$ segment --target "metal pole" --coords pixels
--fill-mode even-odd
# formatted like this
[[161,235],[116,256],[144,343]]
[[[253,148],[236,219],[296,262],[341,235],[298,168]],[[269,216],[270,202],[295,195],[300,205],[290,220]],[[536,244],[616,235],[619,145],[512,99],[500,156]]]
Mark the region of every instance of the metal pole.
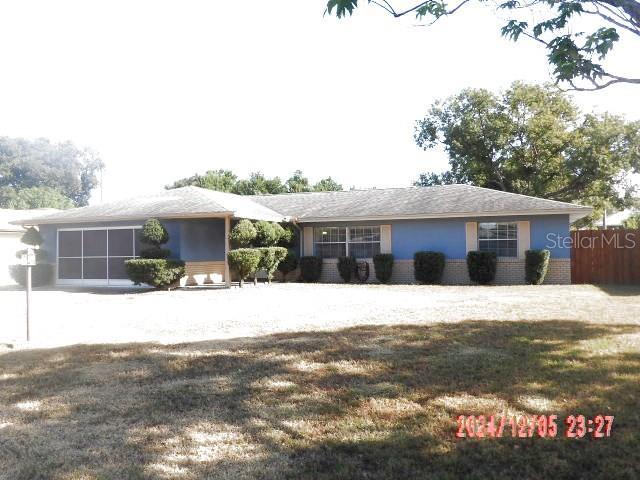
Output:
[[30,302],[32,281],[31,280],[31,273],[32,267],[29,265],[26,272],[27,276],[26,297],[26,338],[28,343],[30,340]]

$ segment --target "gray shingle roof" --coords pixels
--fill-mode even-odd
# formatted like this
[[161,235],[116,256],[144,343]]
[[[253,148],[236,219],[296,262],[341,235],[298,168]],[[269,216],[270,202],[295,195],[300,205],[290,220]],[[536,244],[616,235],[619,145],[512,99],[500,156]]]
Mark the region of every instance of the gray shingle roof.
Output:
[[306,193],[256,196],[256,201],[285,215],[304,221],[316,221],[345,219],[410,218],[448,217],[501,215],[570,213],[576,219],[588,215],[592,209],[588,207],[467,185],[446,185],[430,187],[418,187]]
[[33,219],[27,218],[13,223],[30,224],[92,222],[132,219],[208,217],[230,215],[257,220],[280,221],[289,218],[303,222],[322,221],[391,219],[540,214],[570,214],[573,220],[587,216],[593,209],[584,206],[465,185],[447,185],[445,186],[398,188],[271,195],[243,196],[193,187],[187,187],[163,191],[154,195],[148,195],[58,212]]
[[[174,218],[224,216],[232,213],[235,217],[247,218],[255,220],[282,221],[284,216],[254,201],[248,197],[194,187],[184,187],[176,189],[167,190],[151,195],[143,195],[132,198],[67,210],[37,218],[34,224],[55,223],[71,223],[116,220],[158,218]],[[30,224],[30,218],[18,221],[23,224]]]

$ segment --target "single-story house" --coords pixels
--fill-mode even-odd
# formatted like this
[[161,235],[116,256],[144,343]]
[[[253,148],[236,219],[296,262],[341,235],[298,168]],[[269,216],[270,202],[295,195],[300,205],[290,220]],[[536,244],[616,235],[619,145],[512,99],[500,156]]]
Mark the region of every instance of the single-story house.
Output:
[[200,275],[215,283],[231,281],[226,256],[229,249],[229,231],[238,219],[292,222],[297,228],[297,248],[300,256],[315,255],[323,258],[322,281],[340,281],[336,265],[338,256],[347,255],[370,261],[376,253],[392,253],[395,258],[392,281],[399,283],[413,283],[413,255],[420,250],[441,251],[447,256],[443,283],[454,284],[469,283],[465,259],[467,252],[474,250],[493,250],[498,256],[497,283],[522,283],[524,279],[524,254],[526,250],[548,248],[552,253],[547,283],[570,283],[570,245],[566,244],[571,223],[589,214],[593,210],[588,207],[466,185],[439,186],[244,196],[192,187],[167,190],[161,193],[63,211],[18,222],[23,225],[37,225],[45,241],[43,245],[55,267],[57,285],[129,285],[123,262],[140,254],[139,232],[145,220],[158,217],[170,233],[169,247],[174,256],[186,262],[188,281]]

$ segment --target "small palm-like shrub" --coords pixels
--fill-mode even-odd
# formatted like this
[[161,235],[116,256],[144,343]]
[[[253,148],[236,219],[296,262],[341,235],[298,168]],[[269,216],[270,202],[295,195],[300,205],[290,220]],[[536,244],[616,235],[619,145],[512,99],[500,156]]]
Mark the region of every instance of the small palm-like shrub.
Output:
[[262,255],[258,249],[246,248],[239,248],[228,252],[228,259],[230,267],[237,272],[240,280],[239,285],[242,287],[246,278],[251,275],[257,272],[259,268]]
[[176,283],[179,279],[185,275],[185,263],[180,260],[172,260],[152,258],[146,259],[134,259],[125,261],[125,265],[128,277],[137,285],[146,284],[150,285],[156,288],[166,288]]
[[492,283],[495,279],[497,267],[497,256],[495,252],[481,251],[470,251],[467,255],[467,264],[469,276],[472,282],[484,285]]
[[539,285],[543,283],[547,273],[550,259],[550,251],[545,249],[541,250],[527,250],[525,253],[525,279],[526,283],[534,285]]
[[301,272],[301,277],[303,281],[308,282],[315,282],[319,281],[321,275],[322,267],[322,259],[318,257],[314,256],[305,256],[300,259],[299,264]]
[[374,255],[373,259],[375,274],[377,279],[382,283],[388,283],[391,279],[394,260],[394,255],[386,253],[388,254],[380,254]]
[[340,276],[345,283],[349,283],[357,274],[357,263],[354,257],[343,256],[338,258],[337,268]]
[[445,256],[442,252],[423,251],[414,253],[414,275],[416,280],[421,283],[428,284],[437,284],[441,283],[445,265]]

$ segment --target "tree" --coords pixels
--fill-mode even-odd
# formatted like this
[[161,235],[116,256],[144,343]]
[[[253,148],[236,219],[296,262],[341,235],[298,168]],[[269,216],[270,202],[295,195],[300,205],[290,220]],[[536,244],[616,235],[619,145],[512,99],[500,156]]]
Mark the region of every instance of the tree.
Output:
[[74,202],[59,191],[50,187],[32,187],[21,189],[17,189],[13,187],[6,186],[0,188],[0,204],[3,208],[18,209],[26,209],[49,208],[66,209],[75,207]]
[[636,212],[629,217],[625,220],[623,222],[623,227],[626,229],[640,229],[640,212]]
[[596,216],[606,204],[622,209],[630,200],[634,189],[629,175],[640,170],[640,122],[626,122],[623,118],[607,114],[593,114],[583,115],[566,95],[553,86],[534,86],[516,82],[500,96],[486,90],[468,89],[442,102],[436,102],[424,119],[417,122],[415,136],[416,145],[426,149],[442,144],[449,155],[449,170],[443,174],[422,174],[416,185],[462,183],[567,202],[578,202],[597,207]]
[[270,222],[261,220],[256,222],[254,226],[256,231],[255,242],[257,246],[264,247],[269,247],[274,246],[278,243],[283,231],[282,227],[278,228],[277,224]]
[[[620,39],[620,33],[624,33],[637,40],[640,36],[640,3],[636,0],[503,0],[498,5],[499,10],[510,12],[512,16],[502,28],[501,33],[505,37],[517,42],[523,36],[543,44],[547,51],[547,58],[557,82],[563,82],[578,90],[597,90],[616,83],[640,84],[640,78],[631,78],[608,72],[601,63]],[[396,18],[411,14],[422,20],[427,19],[432,23],[443,17],[452,15],[468,4],[471,0],[459,0],[452,6],[441,0],[429,0],[415,3],[408,8],[396,9],[392,0],[368,0],[368,3],[381,8]],[[334,11],[339,19],[351,14],[358,6],[357,0],[328,0],[326,10],[330,14]],[[593,31],[584,31],[576,20],[585,15],[595,22]],[[575,81],[583,81],[586,87],[576,85]]]
[[306,192],[312,191],[308,178],[304,177],[301,170],[296,170],[291,177],[287,180],[286,185],[287,192],[291,193],[295,193]]
[[223,192],[232,192],[236,187],[238,177],[229,170],[220,169],[218,170],[209,170],[203,175],[196,174],[193,176],[175,181],[173,184],[166,187],[168,189],[185,187],[186,186],[195,186]]
[[243,288],[244,281],[250,274],[255,274],[259,267],[262,255],[261,250],[250,248],[241,248],[229,251],[227,256],[230,267],[237,272],[239,279],[239,286]]
[[0,137],[0,207],[19,208],[13,205],[26,206],[66,208],[68,204],[61,197],[66,197],[75,206],[87,205],[92,189],[98,185],[96,173],[104,166],[98,155],[87,149],[79,149],[70,142],[52,143],[46,139],[38,139],[33,141],[17,138]]
[[313,187],[313,191],[319,192],[326,191],[339,191],[343,190],[342,185],[338,183],[330,177],[319,180]]
[[279,177],[267,178],[260,172],[255,172],[250,174],[250,178],[245,180],[239,180],[233,190],[233,193],[244,195],[271,194],[286,193],[286,188]]

